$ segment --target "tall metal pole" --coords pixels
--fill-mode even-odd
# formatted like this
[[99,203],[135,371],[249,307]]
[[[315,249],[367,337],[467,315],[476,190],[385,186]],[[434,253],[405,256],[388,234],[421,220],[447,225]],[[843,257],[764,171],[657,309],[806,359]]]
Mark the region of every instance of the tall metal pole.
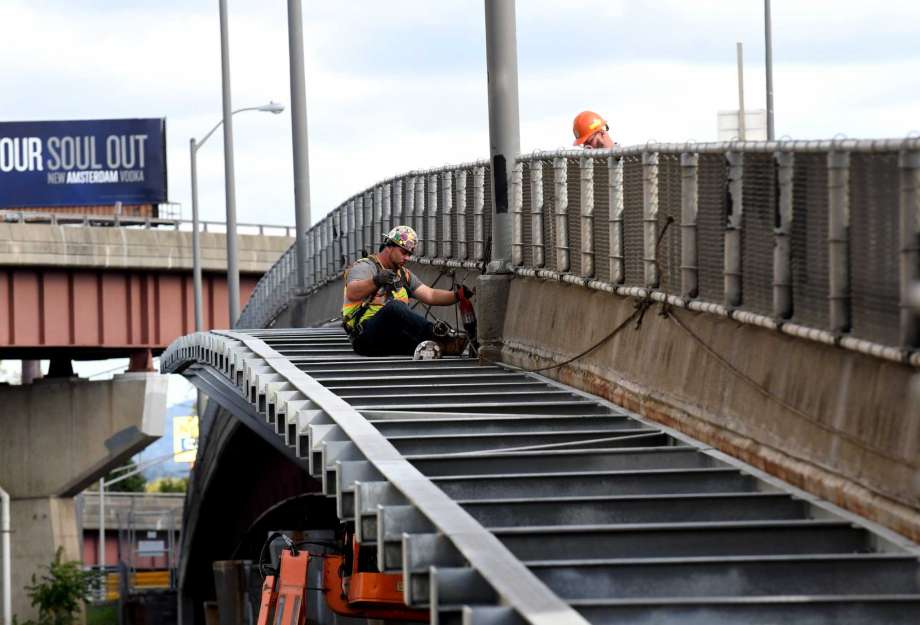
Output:
[[290,84],[291,100],[294,183],[297,266],[297,283],[299,289],[306,289],[307,244],[306,235],[311,223],[311,213],[306,105],[302,18],[301,0],[288,0],[288,17]]
[[520,148],[517,60],[516,43],[515,0],[484,0],[485,10],[488,80],[488,98],[492,196],[493,205],[491,262],[488,269],[490,273],[508,273],[512,254],[511,228],[512,224],[509,209],[509,197],[512,186],[512,174]]
[[192,250],[193,272],[194,312],[195,331],[200,332],[203,327],[202,294],[202,280],[198,201],[197,168],[197,153],[198,145],[195,139],[191,137],[190,142],[191,185],[192,225]]
[[739,139],[743,141],[746,139],[746,124],[744,98],[743,69],[743,46],[742,42],[737,42],[736,47],[738,82],[739,108],[738,116],[739,126]]
[[3,625],[12,624],[12,613],[11,546],[10,536],[11,532],[11,517],[10,497],[7,491],[0,487],[0,553],[2,553],[2,564],[0,564],[0,576],[2,576],[2,591],[0,595],[3,605]]
[[[195,139],[191,137],[190,144],[191,188],[192,220],[193,291],[194,303],[194,327],[196,332],[203,331],[202,277],[198,203],[197,166],[197,150],[199,146]],[[201,390],[196,391],[196,407],[199,420],[202,416],[205,404],[205,398]]]
[[[99,539],[97,564],[103,576],[106,558],[105,531],[105,509],[104,505],[105,485],[105,477],[103,476],[99,481]],[[102,595],[104,599],[104,586],[103,584]]]
[[766,83],[767,117],[767,140],[772,142],[775,138],[774,115],[773,90],[773,72],[772,49],[772,31],[771,8],[770,0],[764,0],[765,22]]
[[240,313],[240,306],[237,229],[236,214],[231,96],[229,61],[229,42],[226,0],[219,0],[221,48],[223,119],[225,178],[227,268],[229,314],[230,328],[235,327]]

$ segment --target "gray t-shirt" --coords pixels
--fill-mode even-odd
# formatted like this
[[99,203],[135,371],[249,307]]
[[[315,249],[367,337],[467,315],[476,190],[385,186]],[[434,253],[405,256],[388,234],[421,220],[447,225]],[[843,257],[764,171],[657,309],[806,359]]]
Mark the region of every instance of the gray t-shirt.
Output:
[[[372,260],[361,260],[356,262],[350,270],[348,274],[348,283],[357,280],[365,280],[374,277],[379,271],[378,266]],[[417,278],[414,273],[408,271],[409,277],[409,284],[405,285],[408,293],[411,296],[417,288],[423,284],[421,280]],[[398,272],[397,275],[401,276],[403,272]]]

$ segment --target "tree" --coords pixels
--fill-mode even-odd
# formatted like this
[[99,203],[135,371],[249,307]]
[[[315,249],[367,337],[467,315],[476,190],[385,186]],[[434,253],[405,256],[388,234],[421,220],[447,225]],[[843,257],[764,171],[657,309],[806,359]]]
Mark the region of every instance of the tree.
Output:
[[14,625],[73,625],[81,606],[81,602],[89,598],[93,589],[101,582],[99,575],[91,571],[83,571],[77,561],[62,562],[63,549],[59,547],[51,564],[43,567],[46,571],[38,580],[33,573],[31,585],[25,587],[33,607],[37,607],[39,611],[38,621],[27,621],[21,624],[14,617]]
[[[110,492],[145,492],[146,479],[140,472],[133,475],[111,485],[106,487],[106,490]],[[133,460],[129,460],[126,464],[110,473],[106,476],[105,481],[108,482],[117,478],[125,475],[137,469],[137,465]]]
[[187,491],[188,483],[188,478],[177,478],[163,477],[148,484],[147,488],[148,492],[169,493],[183,493]]

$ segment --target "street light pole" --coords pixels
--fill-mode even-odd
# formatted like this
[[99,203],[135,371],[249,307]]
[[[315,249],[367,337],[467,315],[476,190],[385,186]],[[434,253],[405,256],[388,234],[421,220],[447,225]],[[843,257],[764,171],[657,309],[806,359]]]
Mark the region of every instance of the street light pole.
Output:
[[486,0],[484,4],[485,12],[489,126],[492,196],[492,244],[490,273],[507,273],[511,260],[511,216],[509,211],[513,169],[519,154],[519,114],[515,6],[514,0]]
[[764,0],[765,22],[766,83],[767,115],[767,141],[773,141],[775,137],[774,114],[773,89],[773,70],[772,47],[772,29],[771,6],[770,0]]
[[229,45],[228,20],[226,0],[219,0],[221,52],[223,118],[225,181],[227,270],[229,309],[229,324],[232,329],[239,318],[240,308],[237,228],[236,217],[235,184],[233,149],[232,114],[229,62]]
[[292,130],[295,210],[297,275],[297,285],[299,289],[306,289],[306,265],[307,253],[306,234],[311,222],[310,188],[307,129],[304,60],[301,0],[288,0],[288,20]]
[[194,327],[196,332],[200,332],[203,327],[202,294],[202,277],[200,247],[198,198],[197,175],[197,155],[198,144],[195,139],[191,137],[190,145],[191,189],[192,221],[193,282],[194,302]]
[[[199,222],[197,172],[197,152],[218,128],[225,122],[221,119],[200,140],[190,139],[191,194],[192,212],[192,248],[195,319],[195,332],[203,331],[202,277]],[[258,111],[279,114],[285,110],[282,104],[271,101],[269,103],[261,106],[240,108],[231,112],[231,116],[241,112],[250,111]]]

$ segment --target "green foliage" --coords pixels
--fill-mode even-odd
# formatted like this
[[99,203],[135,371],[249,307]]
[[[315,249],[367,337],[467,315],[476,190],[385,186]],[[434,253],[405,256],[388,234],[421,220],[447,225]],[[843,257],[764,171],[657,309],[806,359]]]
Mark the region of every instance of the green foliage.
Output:
[[171,493],[183,493],[187,491],[188,485],[188,478],[173,478],[165,477],[155,481],[147,487],[148,492]]
[[117,603],[107,603],[98,605],[88,605],[86,612],[86,625],[118,625],[118,618]]
[[[140,472],[105,488],[109,492],[145,492],[146,480]],[[127,474],[136,469],[137,465],[133,460],[129,460],[123,467],[130,467],[109,474],[106,478],[106,482]]]
[[79,562],[75,561],[62,562],[63,549],[59,548],[52,563],[42,568],[46,569],[39,579],[33,573],[31,585],[25,587],[33,607],[37,607],[39,611],[38,621],[29,620],[21,623],[14,617],[14,625],[73,625],[76,621],[82,602],[87,599],[100,580],[99,575],[94,572],[82,570]]

